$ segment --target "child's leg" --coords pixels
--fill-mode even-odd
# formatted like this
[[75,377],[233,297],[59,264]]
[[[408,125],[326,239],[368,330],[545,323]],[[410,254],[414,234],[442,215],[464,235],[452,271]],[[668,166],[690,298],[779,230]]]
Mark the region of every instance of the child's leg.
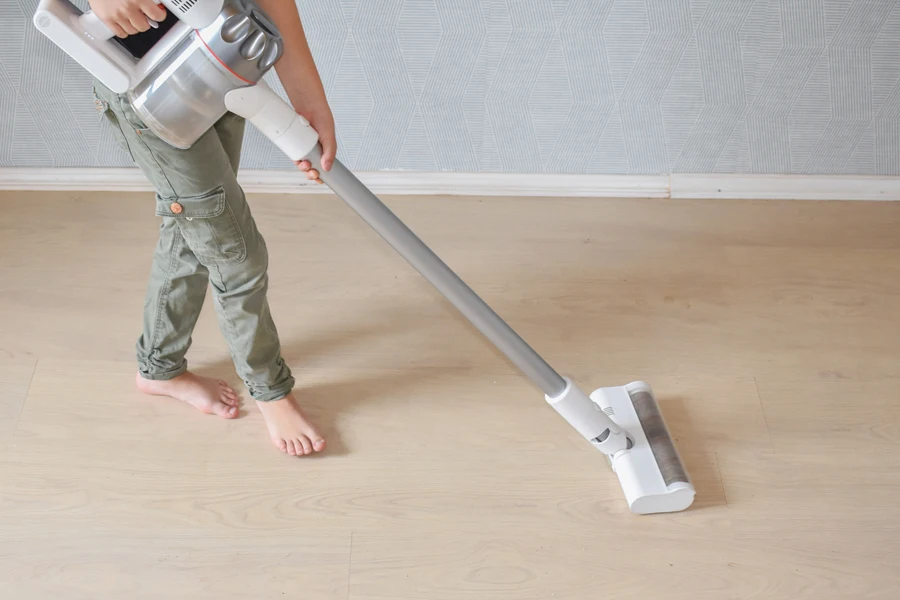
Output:
[[236,176],[244,121],[229,114],[197,141],[188,151],[169,146],[147,129],[124,99],[97,85],[97,92],[108,104],[107,114],[119,128],[121,142],[157,189],[156,214],[162,217],[161,237],[148,295],[144,332],[137,346],[142,375],[160,382],[180,375],[186,368],[184,357],[203,299],[207,277],[212,286],[220,326],[228,343],[235,367],[262,410],[274,442],[286,453],[301,454],[321,449],[325,442],[295,405],[291,392],[295,380],[282,358],[279,338],[267,303],[268,273],[268,253]]
[[187,245],[177,226],[172,220],[162,222],[159,231],[159,237],[153,257],[144,308],[143,330],[137,344],[137,353],[139,372],[144,379],[161,381],[173,379],[187,371],[186,354],[191,344],[191,335],[201,311],[209,281],[209,271],[197,259]]

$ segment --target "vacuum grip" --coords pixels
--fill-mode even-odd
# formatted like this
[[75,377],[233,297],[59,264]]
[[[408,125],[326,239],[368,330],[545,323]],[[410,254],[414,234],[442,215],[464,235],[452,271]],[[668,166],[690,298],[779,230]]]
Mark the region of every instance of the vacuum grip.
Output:
[[104,41],[112,38],[115,34],[94,12],[86,12],[78,19],[83,30],[96,40]]
[[33,23],[40,32],[87,70],[102,83],[115,93],[124,93],[129,89],[134,71],[133,61],[128,57],[127,53],[109,40],[113,35],[109,28],[92,13],[83,13],[67,0],[40,0],[33,18]]
[[[566,391],[566,381],[498,315],[445,263],[339,160],[335,160],[330,170],[319,169],[319,177],[379,235],[428,281],[478,330],[517,367],[548,395],[555,397]],[[321,164],[321,149],[317,144],[304,158],[316,165]],[[593,435],[599,435],[605,428],[601,428]]]

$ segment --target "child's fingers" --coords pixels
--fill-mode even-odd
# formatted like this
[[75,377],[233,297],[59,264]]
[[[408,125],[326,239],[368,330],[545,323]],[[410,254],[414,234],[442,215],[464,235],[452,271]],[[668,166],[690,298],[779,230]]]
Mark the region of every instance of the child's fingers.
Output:
[[316,182],[318,185],[323,183],[320,178],[318,170],[312,168],[311,162],[308,160],[303,160],[295,163],[299,169],[305,172],[308,180]]
[[160,23],[166,19],[167,15],[166,9],[160,4],[154,0],[141,0],[140,4],[142,12],[150,18],[154,20],[158,23]]
[[122,39],[128,36],[124,29],[121,28],[118,23],[112,22],[108,23],[104,22],[110,29],[118,38]]
[[336,141],[332,134],[322,139],[322,148],[323,148],[321,161],[323,169],[326,171],[330,171],[336,156]]

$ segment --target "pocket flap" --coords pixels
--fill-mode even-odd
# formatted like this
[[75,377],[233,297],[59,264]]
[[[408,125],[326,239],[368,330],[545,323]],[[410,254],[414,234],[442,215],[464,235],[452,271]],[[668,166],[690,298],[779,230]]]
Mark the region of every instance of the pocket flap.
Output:
[[156,200],[156,216],[178,218],[200,219],[217,217],[223,214],[226,207],[226,202],[224,188],[220,186],[212,191],[193,196],[163,197],[157,193]]

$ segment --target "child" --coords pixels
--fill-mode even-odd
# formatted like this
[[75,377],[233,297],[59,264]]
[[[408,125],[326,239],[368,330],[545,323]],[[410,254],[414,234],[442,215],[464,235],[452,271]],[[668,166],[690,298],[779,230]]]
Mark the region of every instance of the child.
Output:
[[[279,338],[267,304],[267,250],[236,177],[245,121],[229,112],[188,150],[175,149],[154,135],[132,110],[126,98],[95,82],[94,91],[98,109],[105,113],[121,146],[127,150],[157,191],[156,214],[162,218],[145,304],[143,331],[137,343],[137,387],[147,394],[175,397],[206,413],[232,419],[238,415],[238,396],[225,382],[200,376],[187,370],[186,353],[209,283],[212,287],[217,314],[236,368],[263,415],[273,444],[281,451],[294,457],[323,451],[326,441],[300,409],[292,392],[295,381],[281,354]],[[282,35],[285,52],[275,68],[293,106],[318,132],[323,150],[321,169],[330,170],[336,153],[334,120],[309,49],[294,0],[259,0],[260,7],[268,14]],[[152,0],[91,0],[92,11],[120,38],[150,30],[148,18],[162,23],[167,11]],[[318,173],[307,160],[297,165],[307,173],[307,178],[321,183]]]

